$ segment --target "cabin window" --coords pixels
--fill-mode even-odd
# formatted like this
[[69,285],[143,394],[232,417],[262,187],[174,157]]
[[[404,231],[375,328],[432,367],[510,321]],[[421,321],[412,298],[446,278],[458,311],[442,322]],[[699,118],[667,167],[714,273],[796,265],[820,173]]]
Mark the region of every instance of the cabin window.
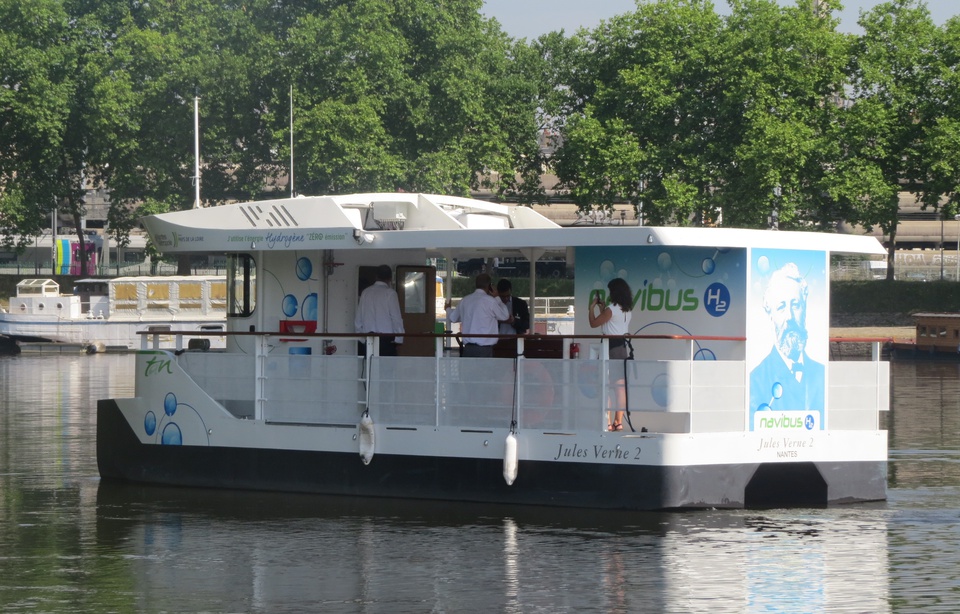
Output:
[[229,254],[227,260],[227,275],[230,286],[228,296],[228,316],[233,317],[248,317],[252,315],[255,309],[256,293],[256,266],[252,257],[248,254]]
[[426,294],[425,275],[423,271],[408,271],[404,273],[404,279],[402,280],[404,296],[404,309],[406,313],[426,313]]
[[220,309],[225,310],[227,303],[227,296],[226,283],[223,281],[212,281],[210,284],[210,305],[212,309]]

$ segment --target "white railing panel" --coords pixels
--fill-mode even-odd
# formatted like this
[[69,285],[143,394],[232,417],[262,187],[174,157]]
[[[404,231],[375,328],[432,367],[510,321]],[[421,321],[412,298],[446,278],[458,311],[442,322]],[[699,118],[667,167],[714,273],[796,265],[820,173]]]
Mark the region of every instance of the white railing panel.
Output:
[[888,411],[890,402],[889,387],[889,363],[880,361],[831,361],[828,366],[829,388],[827,393],[828,403],[828,428],[840,430],[872,430],[878,428],[880,411]]
[[370,413],[375,422],[384,424],[420,426],[437,424],[437,400],[436,389],[437,363],[434,357],[374,357],[371,361],[371,370],[369,403]]
[[745,384],[746,370],[744,361],[695,361],[689,364],[692,376],[691,401],[692,421],[691,428],[692,432],[727,432],[744,430],[747,401],[747,390]]
[[178,364],[208,395],[222,405],[236,417],[253,418],[255,389],[254,368],[255,360],[254,356],[213,352],[185,352],[178,357]]
[[267,357],[265,371],[267,376],[264,383],[264,419],[269,422],[308,424],[356,424],[363,409],[364,393],[361,378],[363,358],[355,356],[278,355]]
[[508,428],[513,415],[514,375],[514,360],[503,358],[474,358],[452,357],[439,359],[440,374],[439,425],[473,429]]
[[[691,375],[688,361],[635,361],[626,361],[629,372],[629,396],[628,400],[631,410],[671,412],[690,412],[691,391],[690,387]],[[612,381],[618,378],[622,369],[622,361],[611,361],[608,375]]]
[[602,404],[601,389],[599,383],[600,361],[553,359],[525,359],[520,361],[520,399],[518,422],[520,428],[550,431],[555,430],[566,431],[576,429],[600,429],[605,427],[606,419]]

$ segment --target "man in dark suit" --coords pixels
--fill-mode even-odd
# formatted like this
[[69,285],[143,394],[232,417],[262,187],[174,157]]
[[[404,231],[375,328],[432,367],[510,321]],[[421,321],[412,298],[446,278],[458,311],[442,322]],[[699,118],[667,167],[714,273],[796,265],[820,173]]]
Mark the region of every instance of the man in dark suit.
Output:
[[[499,321],[499,335],[523,335],[528,332],[530,324],[529,308],[527,302],[518,297],[512,296],[512,285],[509,279],[501,278],[497,285],[497,293],[501,301],[506,305],[509,312],[509,319]],[[498,341],[493,353],[498,357],[516,357],[517,342],[511,338]]]
[[775,334],[775,343],[767,357],[752,370],[750,376],[750,405],[751,417],[758,411],[787,411],[808,410],[817,411],[821,417],[825,406],[824,365],[812,359],[806,352],[807,335],[806,317],[808,286],[795,263],[789,263],[772,274],[763,298],[763,306],[773,325]]
[[520,335],[526,334],[529,329],[530,321],[530,317],[528,303],[519,297],[512,296],[512,284],[509,279],[503,278],[498,281],[497,288],[498,294],[500,298],[507,306],[510,312],[510,318],[505,321],[501,321],[499,329],[500,334]]

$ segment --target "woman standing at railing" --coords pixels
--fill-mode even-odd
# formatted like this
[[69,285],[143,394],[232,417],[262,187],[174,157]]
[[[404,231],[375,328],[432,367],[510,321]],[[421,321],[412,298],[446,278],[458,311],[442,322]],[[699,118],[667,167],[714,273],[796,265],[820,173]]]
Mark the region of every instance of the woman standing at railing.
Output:
[[[609,299],[606,306],[599,292],[593,295],[593,300],[588,309],[589,323],[592,328],[601,327],[601,334],[618,337],[609,339],[609,359],[626,360],[628,356],[625,337],[629,332],[632,310],[632,292],[628,283],[621,278],[614,278],[608,283]],[[618,409],[615,413],[615,417],[612,422],[608,412],[608,430],[620,432],[623,428],[622,421],[624,413],[623,409]],[[625,380],[621,377],[616,382],[618,408],[625,408],[626,402]]]

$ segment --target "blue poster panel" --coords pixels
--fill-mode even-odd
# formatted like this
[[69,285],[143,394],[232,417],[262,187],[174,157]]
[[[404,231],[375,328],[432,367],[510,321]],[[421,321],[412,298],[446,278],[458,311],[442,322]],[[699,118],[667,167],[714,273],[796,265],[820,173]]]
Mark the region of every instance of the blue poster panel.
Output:
[[820,251],[752,249],[750,257],[751,277],[747,339],[747,365],[749,373],[749,430],[760,431],[778,430],[797,431],[822,430],[825,426],[825,369],[829,348],[829,323],[828,268],[827,253]]
[[[615,278],[621,278],[628,283],[634,299],[629,333],[639,335],[673,335],[741,337],[745,335],[746,249],[652,246],[628,246],[578,247],[575,256],[576,332],[598,334],[598,330],[589,328],[587,314],[594,297],[608,300],[608,283]],[[727,359],[743,359],[742,343],[704,340],[696,342],[694,358],[700,360]],[[636,349],[660,347],[650,343],[640,343]],[[737,347],[741,348],[739,355],[730,355]]]

